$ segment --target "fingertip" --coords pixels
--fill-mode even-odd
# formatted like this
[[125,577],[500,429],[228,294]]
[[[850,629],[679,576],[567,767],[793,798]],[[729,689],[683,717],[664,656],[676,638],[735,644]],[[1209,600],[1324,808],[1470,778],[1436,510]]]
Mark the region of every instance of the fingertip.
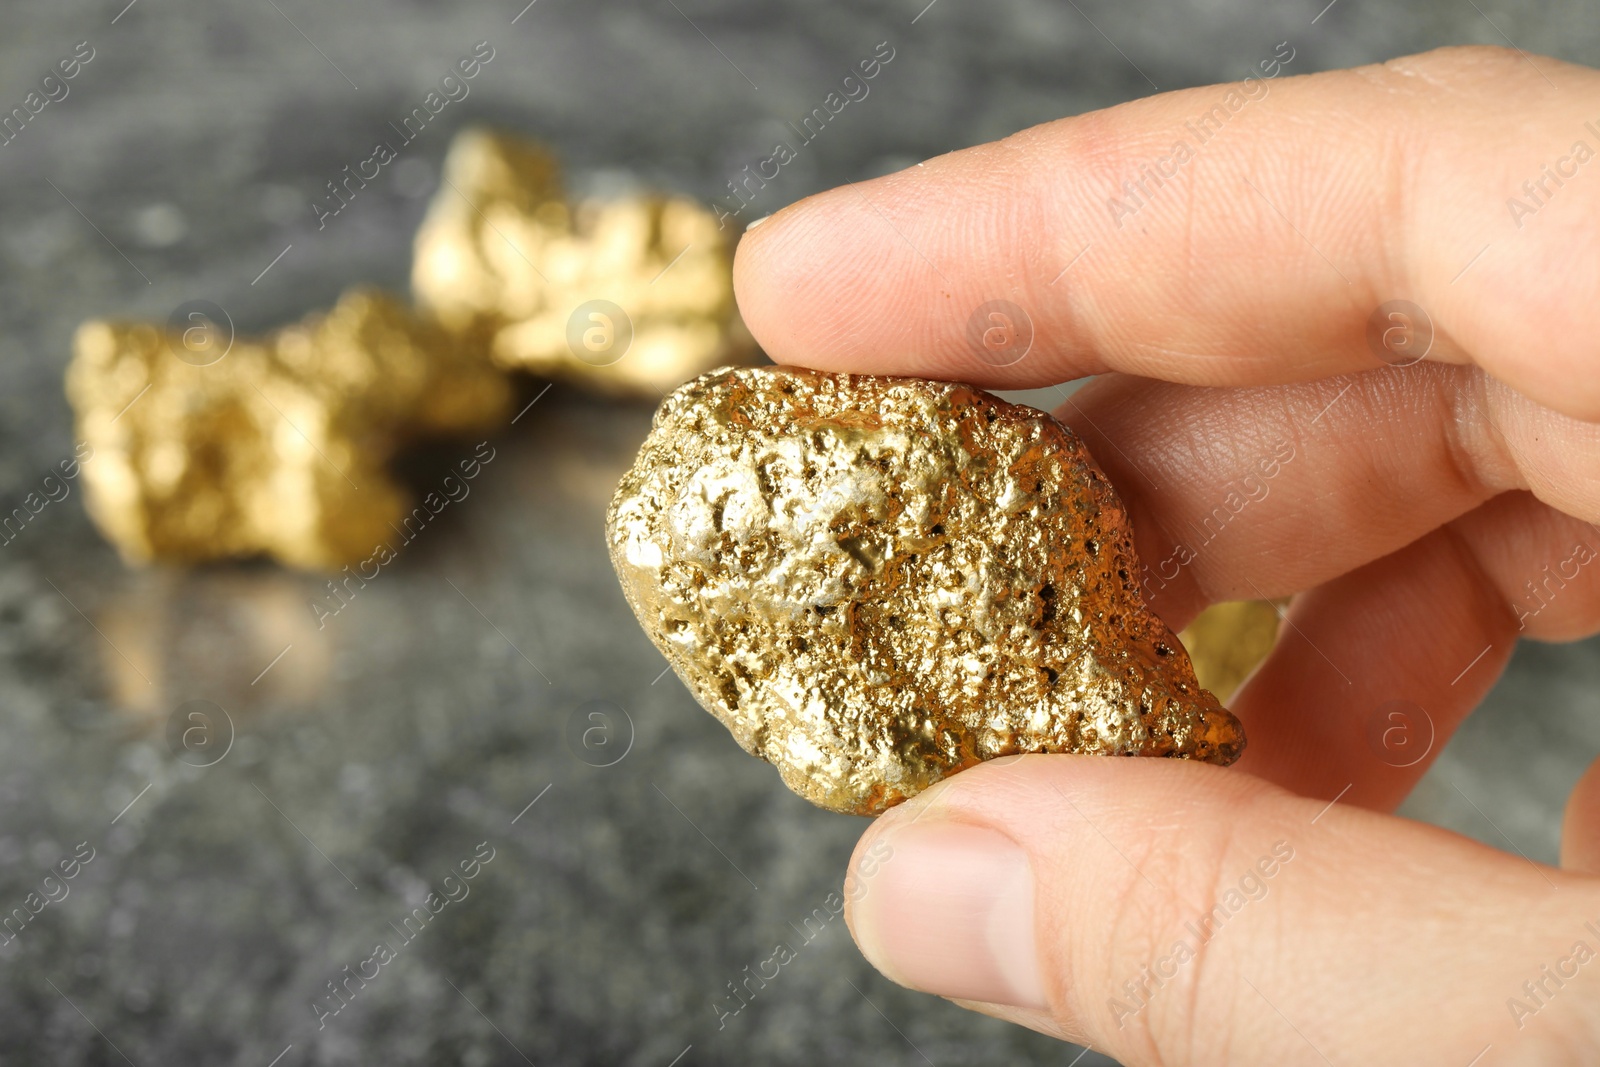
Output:
[[898,339],[901,331],[885,323],[903,323],[903,304],[921,284],[897,258],[902,250],[886,240],[886,221],[872,212],[873,200],[885,200],[881,178],[828,190],[791,205],[765,220],[755,233],[747,231],[735,253],[734,288],[742,317],[765,352],[777,363],[799,364],[823,369],[869,372],[877,368],[886,337]]
[[1034,881],[1027,854],[1016,842],[992,828],[936,817],[923,820],[902,820],[874,837],[884,852],[866,891],[847,907],[847,923],[864,956],[885,976],[905,986],[949,998],[1003,1004],[1043,1012],[1048,1006],[1037,955],[1034,922]]
[[784,339],[779,332],[778,314],[782,308],[781,298],[775,298],[784,291],[787,276],[786,267],[793,269],[795,256],[783,254],[789,239],[787,231],[797,214],[804,214],[807,201],[801,201],[764,217],[745,229],[736,246],[733,265],[733,281],[735,298],[741,317],[763,350],[775,359]]

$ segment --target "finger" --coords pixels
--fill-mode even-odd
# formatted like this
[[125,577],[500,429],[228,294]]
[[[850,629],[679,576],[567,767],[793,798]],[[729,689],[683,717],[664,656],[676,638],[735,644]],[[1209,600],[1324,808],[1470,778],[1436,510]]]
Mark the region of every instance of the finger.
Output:
[[1230,702],[1251,742],[1239,767],[1299,793],[1387,811],[1400,803],[1498,678],[1521,635],[1568,639],[1600,628],[1600,567],[1587,566],[1600,557],[1594,529],[1541,504],[1524,492],[1499,496],[1468,515],[1379,560],[1296,597],[1273,651]]
[[1590,765],[1574,788],[1567,803],[1563,821],[1560,850],[1562,867],[1567,870],[1589,874],[1600,874],[1600,759]]
[[1309,589],[1401,548],[1507,490],[1527,488],[1558,509],[1590,519],[1600,518],[1600,425],[1575,420],[1530,402],[1476,369],[1419,366],[1275,387],[1202,388],[1111,374],[1094,380],[1067,401],[1058,413],[1083,439],[1113,482],[1133,518],[1146,598],[1170,625],[1179,628],[1207,604],[1223,600],[1274,597]]
[[1587,926],[1600,908],[1598,883],[1497,852],[1445,831],[1347,807],[1302,799],[1241,773],[1179,761],[1031,756],[965,771],[878,819],[857,847],[847,920],[862,951],[884,974],[910,987],[996,1008],[998,1014],[1086,1043],[1130,1065],[1269,1063],[1469,1063],[1491,1045],[1510,1063],[1519,1055],[1577,1055],[1594,1044],[1595,998],[1584,986],[1561,989],[1594,954],[1600,935]]
[[[1507,50],[1449,49],[1356,70],[1171,92],[1035,128],[874,180],[845,186],[790,206],[744,237],[736,256],[735,283],[744,319],[773,359],[836,370],[949,378],[1012,387],[1042,385],[1110,370],[1197,384],[1275,383],[1379,366],[1365,336],[1378,304],[1402,296],[1424,307],[1436,332],[1430,358],[1473,362],[1547,406],[1581,418],[1600,418],[1600,375],[1595,375],[1592,308],[1600,282],[1600,182],[1570,180],[1600,141],[1589,123],[1600,73]],[[1016,327],[1001,353],[985,349],[983,305],[999,298]]]
[[1295,598],[1272,651],[1228,705],[1243,723],[1249,745],[1239,767],[1300,794],[1389,812],[1402,801],[1461,722],[1493,686],[1516,644],[1516,622],[1498,592],[1483,582],[1473,553],[1448,530],[1437,531],[1393,554]]
[[1519,635],[1547,641],[1569,641],[1587,637],[1600,629],[1600,538],[1600,528],[1541,504],[1528,493],[1509,493],[1457,520],[1451,527],[1470,550],[1483,577],[1515,617]]
[[1073,395],[1060,412],[1099,458],[1133,516],[1145,597],[1170,626],[1180,629],[1211,601],[1312,591],[1297,600],[1275,651],[1231,702],[1251,739],[1242,767],[1304,795],[1331,797],[1350,789],[1345,801],[1388,811],[1400,801],[1497,677],[1519,634],[1567,640],[1600,626],[1600,538],[1594,529],[1541,503],[1528,493],[1499,490],[1532,481],[1563,507],[1599,514],[1600,429],[1541,408],[1470,368],[1416,367],[1267,388],[1199,388],[1110,374]]

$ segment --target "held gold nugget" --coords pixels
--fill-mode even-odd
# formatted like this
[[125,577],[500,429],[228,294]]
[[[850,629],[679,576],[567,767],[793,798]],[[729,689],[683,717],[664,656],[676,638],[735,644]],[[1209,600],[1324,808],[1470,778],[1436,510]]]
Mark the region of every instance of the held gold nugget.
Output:
[[1142,603],[1129,523],[1113,490],[1076,437],[1054,418],[964,385],[775,368],[716,370],[676,390],[662,405],[635,465],[623,479],[608,514],[609,548],[625,594],[646,631],[699,701],[722,721],[746,750],[774,764],[790,788],[825,809],[875,815],[961,769],[994,757],[1031,751],[1170,756],[1227,764],[1245,747],[1239,722],[1197,683],[1184,647]]

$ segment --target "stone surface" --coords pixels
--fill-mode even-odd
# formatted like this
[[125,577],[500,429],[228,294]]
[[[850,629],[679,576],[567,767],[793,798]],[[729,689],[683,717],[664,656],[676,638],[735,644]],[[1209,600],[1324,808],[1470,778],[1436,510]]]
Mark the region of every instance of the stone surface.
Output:
[[1131,529],[1117,495],[1075,435],[1053,417],[965,385],[779,368],[716,370],[676,390],[662,405],[637,461],[617,490],[607,521],[613,564],[640,623],[699,701],[725,724],[743,748],[775,765],[789,788],[824,808],[854,814],[875,815],[977,761],[1030,752],[1183,757],[1230,764],[1245,747],[1240,725],[1196,680],[1184,647],[1142,601]]
[[[400,445],[420,438],[488,433],[505,423],[511,398],[510,384],[482,358],[482,344],[458,338],[375,289],[349,292],[332,308],[257,341],[234,337],[231,323],[217,311],[189,310],[173,324],[88,322],[78,331],[66,388],[77,412],[77,431],[93,458],[83,466],[88,510],[101,530],[129,562],[192,562],[268,555],[289,566],[335,570],[369,556],[408,516],[409,497],[386,469]],[[423,525],[441,497],[437,493],[421,503]]]
[[453,329],[489,332],[494,360],[501,366],[569,380],[609,395],[653,398],[716,365],[749,360],[755,348],[734,307],[731,272],[733,242],[742,227],[722,225],[713,213],[691,199],[639,192],[567,202],[553,155],[536,141],[474,128],[457,136],[445,160],[443,182],[417,235],[412,283],[418,299]]
[[[815,809],[742,751],[669,673],[622,599],[601,535],[608,498],[649,430],[649,410],[597,403],[558,385],[510,428],[475,487],[321,630],[307,604],[327,594],[321,578],[267,566],[126,569],[84,516],[78,483],[0,550],[0,909],[16,906],[80,840],[100,850],[64,899],[0,954],[0,1061],[94,1067],[132,1063],[303,1067],[569,1064],[630,1067],[855,1064],[925,1067],[1074,1064],[1078,1049],[896,986],[870,970],[836,919],[722,1028],[712,1004],[836,890],[863,822]],[[7,514],[74,450],[73,420],[60,386],[77,325],[87,318],[164,321],[180,302],[204,296],[227,308],[244,334],[259,334],[332,302],[357,279],[401,291],[450,134],[482,120],[538,136],[559,149],[575,193],[602,191],[607,167],[709,202],[886,38],[897,59],[747,208],[741,222],[819,189],[1151,91],[1240,76],[1287,37],[1299,51],[1291,73],[1371,62],[1446,43],[1502,44],[1496,25],[1529,53],[1600,63],[1600,25],[1588,0],[1477,10],[1456,0],[1333,5],[1234,0],[1201,3],[1029,0],[974,4],[865,5],[851,0],[677,0],[682,9],[616,0],[558,4],[497,0],[244,4],[172,0],[103,4],[8,4],[0,12],[0,64],[10,107],[81,39],[99,55],[0,155],[0,509]],[[1526,646],[1405,805],[1408,815],[1553,863],[1565,795],[1600,748],[1600,641]],[[483,839],[500,850],[482,878],[322,1031],[308,1004]],[[500,51],[481,77],[322,231],[310,206],[483,37]],[[227,757],[209,769],[183,765],[166,744],[166,720],[197,697],[226,707],[239,735]],[[628,711],[633,747],[610,768],[581,762],[565,742],[572,713],[599,698]],[[415,494],[438,486],[423,464],[399,469]],[[754,91],[705,37],[761,87]],[[1110,1063],[1091,1050],[1074,1067]]]

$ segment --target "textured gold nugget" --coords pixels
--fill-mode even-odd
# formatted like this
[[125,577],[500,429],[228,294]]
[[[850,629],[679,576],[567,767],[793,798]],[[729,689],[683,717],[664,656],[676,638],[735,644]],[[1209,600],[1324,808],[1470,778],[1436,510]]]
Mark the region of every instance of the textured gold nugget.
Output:
[[734,232],[720,230],[714,214],[691,199],[653,195],[567,203],[554,158],[532,141],[471,129],[455,138],[445,163],[443,183],[416,238],[412,288],[417,298],[455,330],[482,324],[492,333],[492,357],[502,367],[567,379],[605,393],[659,398],[660,394],[713,367],[749,359],[754,345],[734,307],[731,272]]
[[774,764],[789,787],[823,808],[874,815],[980,760],[1029,751],[1172,756],[1229,764],[1245,747],[1239,723],[1198,685],[1184,647],[1143,604],[1128,520],[1114,491],[1076,437],[1054,418],[961,384],[771,368],[715,370],[669,395],[608,513],[609,548],[625,594],[648,634],[698,700],[722,721],[746,750]]
[[88,511],[129,562],[190,561],[270,555],[291,566],[331,570],[363,558],[388,539],[405,509],[405,494],[384,469],[396,448],[409,438],[474,433],[500,424],[511,402],[508,383],[472,347],[374,290],[348,292],[333,309],[256,341],[232,338],[230,328],[199,312],[183,330],[144,323],[88,322],[79,329],[66,383],[81,438],[93,447],[93,459],[84,465]]

